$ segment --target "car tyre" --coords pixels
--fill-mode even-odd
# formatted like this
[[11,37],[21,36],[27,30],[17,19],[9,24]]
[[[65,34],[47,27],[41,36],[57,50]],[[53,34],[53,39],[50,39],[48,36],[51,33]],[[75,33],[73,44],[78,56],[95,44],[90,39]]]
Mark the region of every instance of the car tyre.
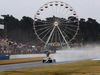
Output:
[[45,59],[44,61],[43,59],[43,63],[46,63]]
[[56,62],[56,60],[53,61]]

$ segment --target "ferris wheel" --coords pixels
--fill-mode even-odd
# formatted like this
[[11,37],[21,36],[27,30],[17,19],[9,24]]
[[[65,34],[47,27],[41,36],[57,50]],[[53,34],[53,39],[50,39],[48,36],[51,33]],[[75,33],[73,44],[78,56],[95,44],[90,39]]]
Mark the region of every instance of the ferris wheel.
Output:
[[67,43],[65,44],[69,47],[68,43],[72,41],[74,39],[78,32],[79,28],[79,23],[78,16],[75,10],[69,5],[63,2],[59,1],[51,1],[53,2],[49,2],[40,7],[37,11],[34,17],[34,27],[33,25],[36,36],[37,34],[38,39],[40,39],[44,44],[45,42],[45,48],[48,44],[49,43]]

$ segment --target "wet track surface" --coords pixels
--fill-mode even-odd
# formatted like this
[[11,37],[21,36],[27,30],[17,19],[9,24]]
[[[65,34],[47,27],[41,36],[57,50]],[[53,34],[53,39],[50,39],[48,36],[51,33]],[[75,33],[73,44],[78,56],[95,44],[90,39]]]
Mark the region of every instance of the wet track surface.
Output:
[[44,66],[53,65],[62,64],[75,62],[82,61],[86,61],[84,60],[76,60],[74,61],[67,61],[63,62],[49,63],[42,63],[42,61],[38,62],[34,62],[24,63],[14,64],[4,65],[0,65],[0,72],[5,71],[16,70],[17,69],[28,68],[37,67]]

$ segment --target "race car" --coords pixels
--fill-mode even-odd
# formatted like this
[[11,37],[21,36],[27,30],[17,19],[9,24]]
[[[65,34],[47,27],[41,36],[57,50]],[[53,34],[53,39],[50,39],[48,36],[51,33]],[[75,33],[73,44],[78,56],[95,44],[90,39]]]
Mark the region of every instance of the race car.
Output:
[[49,57],[47,58],[45,58],[41,61],[44,63],[52,63],[57,61],[53,58]]

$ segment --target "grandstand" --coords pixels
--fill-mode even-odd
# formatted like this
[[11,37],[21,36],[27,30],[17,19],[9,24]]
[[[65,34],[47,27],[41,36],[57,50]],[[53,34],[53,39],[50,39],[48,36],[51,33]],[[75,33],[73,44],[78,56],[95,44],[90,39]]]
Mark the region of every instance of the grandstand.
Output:
[[3,35],[0,35],[0,55],[7,55],[20,54],[30,54],[41,53],[45,53],[42,51],[42,47],[40,46],[41,47],[37,46],[33,47],[29,45],[25,44],[20,43],[22,42],[17,42],[9,39],[8,37],[4,37]]

